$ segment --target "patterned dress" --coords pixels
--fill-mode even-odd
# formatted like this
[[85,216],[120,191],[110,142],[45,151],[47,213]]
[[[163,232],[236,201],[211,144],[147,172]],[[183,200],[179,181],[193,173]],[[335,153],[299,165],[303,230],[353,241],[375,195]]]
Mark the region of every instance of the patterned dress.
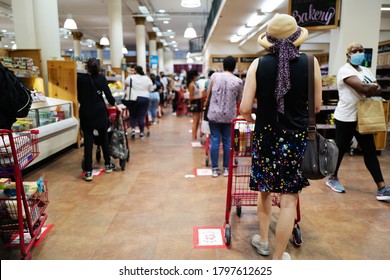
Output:
[[290,61],[291,90],[284,96],[285,113],[277,113],[276,99],[274,95],[277,72],[277,57],[269,53],[260,60],[256,74],[257,88],[256,97],[258,101],[256,124],[253,139],[252,161],[250,186],[251,190],[264,192],[285,193],[299,193],[303,187],[308,186],[309,182],[302,174],[301,165],[306,146],[308,116],[307,107],[308,96],[307,83],[307,55],[301,54],[299,58]]

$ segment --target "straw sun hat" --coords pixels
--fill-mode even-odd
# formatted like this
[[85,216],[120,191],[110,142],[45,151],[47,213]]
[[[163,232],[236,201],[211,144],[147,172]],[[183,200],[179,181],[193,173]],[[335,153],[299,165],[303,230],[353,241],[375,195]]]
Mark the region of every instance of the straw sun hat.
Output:
[[[298,28],[297,22],[296,22],[295,18],[289,15],[285,14],[276,14],[270,21],[268,24],[267,29],[268,34],[273,37],[279,39],[286,39],[296,32]],[[266,49],[269,49],[274,43],[269,42],[266,35],[266,31],[258,37],[258,43]],[[308,36],[308,32],[306,28],[301,27],[302,31],[300,35],[293,43],[295,46],[299,46],[306,40]]]

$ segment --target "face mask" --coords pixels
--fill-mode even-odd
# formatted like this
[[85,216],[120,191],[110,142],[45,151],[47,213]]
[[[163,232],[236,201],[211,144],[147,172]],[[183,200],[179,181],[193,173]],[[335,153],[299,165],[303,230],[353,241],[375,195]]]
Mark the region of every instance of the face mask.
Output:
[[363,61],[365,56],[364,53],[357,53],[355,54],[351,54],[350,56],[350,60],[351,64],[358,66],[356,65],[361,65],[361,64]]

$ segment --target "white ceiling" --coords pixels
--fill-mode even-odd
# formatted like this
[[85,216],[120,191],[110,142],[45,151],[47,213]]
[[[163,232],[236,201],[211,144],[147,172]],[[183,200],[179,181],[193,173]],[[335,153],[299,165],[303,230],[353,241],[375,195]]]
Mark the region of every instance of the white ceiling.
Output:
[[[122,0],[123,39],[126,46],[129,50],[135,50],[135,22],[133,16],[139,14],[138,6],[142,5],[147,7],[154,17],[163,8],[170,19],[170,24],[165,24],[160,21],[150,22],[146,22],[146,32],[152,31],[152,26],[158,26],[163,33],[170,29],[176,34],[173,39],[166,36],[163,38],[171,45],[172,39],[178,43],[178,47],[182,53],[187,53],[189,49],[189,41],[183,35],[188,23],[191,21],[199,37],[203,35],[209,11],[213,0],[201,0],[201,6],[197,8],[183,8],[180,4],[180,0]],[[88,45],[83,43],[88,39],[98,42],[103,34],[109,34],[108,0],[57,0],[59,17],[59,27],[62,27],[67,15],[71,14],[77,23],[79,31],[83,33],[82,42],[82,50],[89,50]],[[230,44],[229,40],[232,35],[237,32],[239,26],[244,25],[249,15],[261,7],[266,0],[227,0],[226,4],[211,38],[212,41],[220,42],[224,44]],[[13,22],[9,15],[12,15],[11,0],[0,0],[0,23],[1,29],[5,29],[11,33],[14,31]],[[313,40],[320,43],[328,44],[329,37],[324,34],[320,36],[320,32],[311,32],[311,37],[317,39]],[[73,47],[73,42],[71,38],[67,39],[61,39],[61,49],[66,50]],[[275,12],[288,13],[288,0],[279,6]],[[11,47],[7,33],[4,33],[1,42],[2,47],[7,44]],[[390,19],[390,12],[382,12],[382,18]],[[249,48],[248,52],[256,52]],[[258,37],[254,36],[252,42]],[[306,48],[310,48],[309,44]]]

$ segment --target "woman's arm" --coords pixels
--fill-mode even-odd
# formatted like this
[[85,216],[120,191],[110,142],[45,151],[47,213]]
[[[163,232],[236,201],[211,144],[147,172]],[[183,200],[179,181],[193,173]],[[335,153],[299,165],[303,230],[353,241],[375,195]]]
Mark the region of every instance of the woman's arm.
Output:
[[241,101],[240,108],[240,114],[249,122],[254,122],[254,121],[251,115],[252,110],[252,106],[254,98],[255,98],[257,85],[256,82],[256,73],[259,61],[257,57],[251,64],[247,73],[246,79],[243,92],[243,97]]
[[355,76],[350,76],[344,79],[344,82],[348,85],[354,89],[360,94],[367,96],[367,97],[375,95],[375,92],[376,94],[377,90],[380,90],[380,86],[376,83],[365,83],[361,81],[358,77],[354,75]]

